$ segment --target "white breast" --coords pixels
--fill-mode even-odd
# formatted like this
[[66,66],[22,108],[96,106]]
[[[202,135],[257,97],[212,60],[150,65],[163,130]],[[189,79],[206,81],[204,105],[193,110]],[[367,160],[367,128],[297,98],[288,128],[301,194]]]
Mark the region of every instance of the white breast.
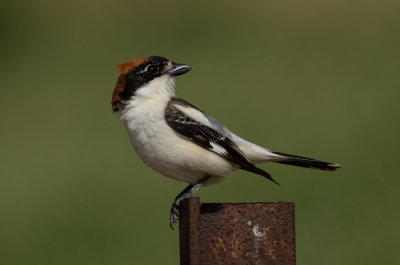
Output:
[[125,111],[120,113],[120,117],[126,128],[132,145],[139,156],[147,165],[165,176],[178,180],[194,184],[201,178],[206,175],[215,176],[206,184],[211,184],[216,182],[230,173],[235,169],[233,165],[222,157],[203,148],[197,145],[177,134],[166,122],[164,118],[164,114],[165,108],[170,99],[170,96],[161,94],[150,98],[140,96],[134,98]]

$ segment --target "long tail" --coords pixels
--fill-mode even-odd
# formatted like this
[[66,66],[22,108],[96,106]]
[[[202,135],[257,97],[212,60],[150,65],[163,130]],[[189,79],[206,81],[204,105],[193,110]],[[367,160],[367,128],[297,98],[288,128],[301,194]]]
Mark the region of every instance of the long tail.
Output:
[[340,168],[341,164],[326,162],[305,157],[293,155],[288,154],[279,152],[271,152],[274,154],[280,156],[276,162],[279,163],[297,166],[302,167],[320,169],[320,170],[335,171],[335,170]]

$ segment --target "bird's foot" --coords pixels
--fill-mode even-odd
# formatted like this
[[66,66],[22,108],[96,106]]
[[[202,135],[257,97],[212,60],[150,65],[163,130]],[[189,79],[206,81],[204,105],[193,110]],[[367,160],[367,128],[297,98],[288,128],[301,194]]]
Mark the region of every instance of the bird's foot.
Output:
[[176,223],[177,220],[179,220],[179,211],[181,207],[181,202],[185,199],[190,198],[192,195],[192,193],[185,193],[177,196],[172,204],[172,206],[170,210],[170,226],[173,231],[173,224]]
[[207,175],[203,177],[194,185],[190,184],[177,196],[172,204],[172,206],[170,212],[170,226],[173,231],[173,225],[179,218],[179,210],[181,205],[180,204],[183,200],[191,197],[211,176]]
[[170,226],[172,230],[174,230],[173,225],[178,219],[179,221],[179,212],[180,204],[179,206],[180,201],[175,200],[172,204],[172,206],[170,210]]

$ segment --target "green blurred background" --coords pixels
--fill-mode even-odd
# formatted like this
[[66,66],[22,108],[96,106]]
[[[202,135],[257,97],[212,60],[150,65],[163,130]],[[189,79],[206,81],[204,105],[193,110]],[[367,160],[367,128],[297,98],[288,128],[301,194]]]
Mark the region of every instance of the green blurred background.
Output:
[[3,0],[0,5],[0,75],[1,165],[0,192],[0,265],[179,264],[178,231],[170,231],[168,224],[169,209],[174,196],[187,185],[163,177],[145,166],[133,151],[123,126],[110,109],[111,94],[118,75],[116,64],[147,55],[159,55],[193,66],[191,73],[178,78],[177,94],[210,113],[243,137],[273,150],[308,156],[343,164],[343,168],[335,173],[271,164],[260,165],[282,183],[282,188],[247,172],[236,172],[222,184],[199,190],[203,202],[294,201],[296,205],[297,255],[298,264],[400,264],[400,206],[398,166],[399,153],[400,35],[399,2],[342,0],[338,1],[137,1],[118,0],[114,1],[19,1]]

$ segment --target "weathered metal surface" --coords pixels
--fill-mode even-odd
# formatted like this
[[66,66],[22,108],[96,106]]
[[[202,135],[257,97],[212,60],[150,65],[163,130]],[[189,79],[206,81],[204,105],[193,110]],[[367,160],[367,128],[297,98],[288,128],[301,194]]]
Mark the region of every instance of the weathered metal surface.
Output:
[[235,203],[209,203],[201,204],[199,198],[195,197],[183,201],[182,208],[180,212],[180,249],[181,265],[272,265],[296,265],[295,252],[294,202]]

